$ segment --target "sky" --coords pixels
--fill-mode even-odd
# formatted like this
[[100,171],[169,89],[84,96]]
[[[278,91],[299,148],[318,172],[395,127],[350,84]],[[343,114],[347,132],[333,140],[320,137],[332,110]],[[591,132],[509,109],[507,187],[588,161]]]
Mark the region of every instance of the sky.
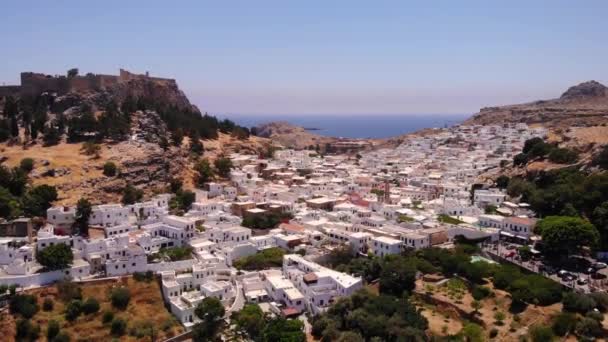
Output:
[[608,85],[608,0],[567,1],[382,1],[333,0],[315,1],[251,1],[30,1],[3,2],[0,17],[0,84],[18,84],[20,71],[64,74],[69,68],[78,67],[81,73],[117,74],[119,68],[175,79],[191,100],[202,110],[214,114],[282,114],[287,115],[310,114],[426,114],[473,113],[482,107],[557,97],[570,86],[593,79]]

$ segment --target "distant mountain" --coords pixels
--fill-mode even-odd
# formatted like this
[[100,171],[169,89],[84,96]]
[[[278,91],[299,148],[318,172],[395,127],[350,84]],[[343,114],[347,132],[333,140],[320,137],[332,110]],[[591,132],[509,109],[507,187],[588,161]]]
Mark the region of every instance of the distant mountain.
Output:
[[481,124],[512,123],[542,124],[548,127],[563,128],[576,126],[581,127],[597,126],[608,122],[608,88],[597,81],[588,81],[571,87],[557,99],[543,100],[522,104],[483,108],[477,113],[463,123],[464,125]]

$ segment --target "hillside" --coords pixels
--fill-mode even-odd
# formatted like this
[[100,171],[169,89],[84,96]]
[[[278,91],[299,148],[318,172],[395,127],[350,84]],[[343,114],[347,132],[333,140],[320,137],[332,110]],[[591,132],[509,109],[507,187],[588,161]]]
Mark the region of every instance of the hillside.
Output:
[[[73,204],[81,197],[87,197],[95,203],[119,200],[123,189],[128,183],[144,191],[144,197],[164,189],[171,178],[181,178],[186,188],[193,188],[194,165],[203,157],[213,161],[216,157],[235,152],[254,154],[267,150],[268,139],[249,136],[249,130],[228,120],[221,121],[212,116],[202,114],[196,106],[192,105],[174,80],[154,78],[147,75],[137,75],[121,70],[120,76],[97,75],[77,76],[46,76],[42,79],[31,73],[22,73],[22,85],[0,89],[12,92],[0,98],[0,164],[11,168],[19,165],[23,158],[31,158],[34,162],[29,178],[34,185],[48,184],[57,187],[59,204]],[[103,175],[104,163],[112,162],[119,168],[116,176]]]
[[483,108],[462,124],[468,125],[479,124],[514,123],[541,124],[547,127],[564,128],[575,126],[589,127],[608,123],[608,88],[597,81],[589,81],[569,88],[559,98],[522,104]]
[[326,144],[337,141],[339,139],[332,137],[327,137],[312,133],[304,128],[293,125],[287,122],[270,122],[257,127],[257,136],[268,138],[277,143],[285,147],[300,149],[319,146],[322,147]]

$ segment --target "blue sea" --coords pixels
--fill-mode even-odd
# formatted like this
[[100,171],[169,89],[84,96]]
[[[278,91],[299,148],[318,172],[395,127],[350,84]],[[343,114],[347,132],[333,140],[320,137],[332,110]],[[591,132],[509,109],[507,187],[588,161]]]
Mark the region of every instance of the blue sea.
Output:
[[284,121],[306,128],[314,128],[319,130],[311,130],[312,133],[326,136],[352,138],[387,138],[413,132],[425,128],[441,128],[458,124],[472,115],[470,114],[406,114],[400,115],[396,114],[342,115],[299,114],[279,115],[228,114],[217,116],[230,119],[240,125],[250,127],[265,123],[276,121]]

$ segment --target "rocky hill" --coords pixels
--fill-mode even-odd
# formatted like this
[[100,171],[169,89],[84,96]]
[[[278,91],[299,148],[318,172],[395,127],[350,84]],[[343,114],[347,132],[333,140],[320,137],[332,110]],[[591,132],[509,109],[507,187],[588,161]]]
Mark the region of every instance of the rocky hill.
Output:
[[312,133],[304,128],[293,125],[287,122],[270,122],[256,127],[258,136],[268,138],[277,143],[285,147],[300,149],[304,148],[315,147],[318,145],[322,148],[328,143],[333,143],[339,139],[332,137],[327,137]]
[[[82,76],[88,83],[82,84],[78,79],[57,77],[58,83],[53,83],[54,78],[32,81],[28,73],[22,86],[10,88],[13,93],[0,97],[0,164],[9,167],[18,166],[23,158],[32,158],[35,164],[29,176],[34,185],[46,184],[55,186],[59,193],[58,203],[73,204],[81,197],[87,197],[97,203],[118,200],[127,183],[137,187],[147,196],[164,189],[172,178],[180,178],[186,188],[193,188],[194,168],[200,158],[208,158],[213,161],[217,157],[236,152],[255,154],[266,151],[269,144],[267,139],[249,136],[249,130],[228,120],[221,120],[200,112],[198,108],[190,103],[175,81],[131,74],[121,70],[121,76]],[[118,169],[117,175],[103,175],[104,163],[114,163]]]
[[582,127],[597,126],[608,122],[608,88],[597,81],[588,81],[575,86],[571,87],[557,99],[543,100],[523,104],[483,108],[463,124],[493,124],[502,122],[536,124],[541,124],[547,127],[566,128],[575,126]]

